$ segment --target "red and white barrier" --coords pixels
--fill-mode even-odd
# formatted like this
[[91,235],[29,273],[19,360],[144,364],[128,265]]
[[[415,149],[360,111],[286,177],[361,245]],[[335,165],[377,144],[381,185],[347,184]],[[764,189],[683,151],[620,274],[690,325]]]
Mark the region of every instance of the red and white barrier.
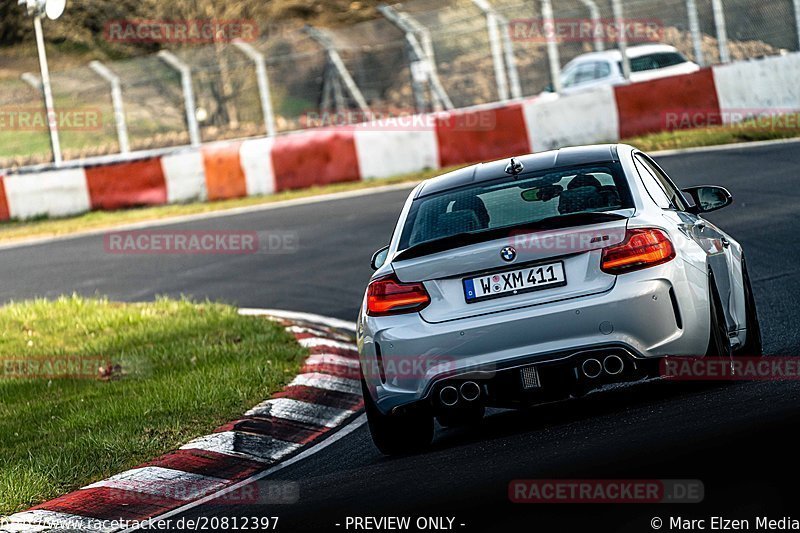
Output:
[[84,169],[78,168],[8,176],[3,178],[3,185],[8,214],[9,218],[24,220],[45,215],[55,217],[63,216],[88,211],[92,206],[86,175]]
[[116,159],[107,157],[83,163],[85,167],[20,173],[0,177],[0,220],[73,215],[93,209],[110,209],[207,199],[218,200],[265,194],[320,185],[387,177],[425,170],[496,159],[570,145],[611,142],[640,134],[742,120],[757,112],[787,113],[800,109],[800,53],[706,68],[691,74],[614,87],[608,87],[558,98],[533,98],[518,102],[481,106],[425,116],[391,128],[371,129],[374,125],[308,130],[271,138],[218,142],[198,148]]
[[619,129],[618,116],[613,87],[601,87],[590,91],[563,98],[545,99],[526,102],[524,106],[525,119],[532,152],[544,151],[560,147],[594,143],[619,139]]

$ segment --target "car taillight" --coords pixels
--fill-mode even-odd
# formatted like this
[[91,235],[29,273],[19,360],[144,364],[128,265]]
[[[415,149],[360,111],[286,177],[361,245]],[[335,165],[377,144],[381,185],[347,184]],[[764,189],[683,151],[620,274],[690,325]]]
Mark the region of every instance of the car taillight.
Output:
[[422,283],[402,283],[393,274],[375,280],[368,285],[367,298],[368,316],[383,316],[420,311],[430,303],[430,297]]
[[601,265],[601,271],[611,274],[619,274],[651,267],[671,261],[675,256],[675,250],[669,238],[662,230],[652,228],[628,229],[625,240],[621,244],[610,247],[603,250]]

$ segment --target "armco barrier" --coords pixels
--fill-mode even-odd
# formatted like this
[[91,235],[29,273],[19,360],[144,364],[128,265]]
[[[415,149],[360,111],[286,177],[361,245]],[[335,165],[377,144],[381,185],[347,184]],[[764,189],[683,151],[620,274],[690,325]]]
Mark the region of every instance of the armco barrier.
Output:
[[209,200],[220,200],[247,196],[247,189],[246,180],[240,159],[240,152],[241,142],[233,142],[227,143],[223,142],[204,146],[202,152],[205,169],[205,181]]
[[436,120],[440,165],[444,167],[481,161],[488,161],[511,155],[527,153],[530,149],[522,103],[516,103],[485,109],[467,109],[438,114]]
[[6,196],[4,182],[4,177],[0,175],[0,221],[4,221],[9,219],[10,217]]
[[4,178],[4,190],[10,218],[21,220],[35,218],[44,215],[58,217],[88,211],[92,207],[84,168],[58,170],[22,175],[11,175]]
[[272,158],[276,181],[276,191],[305,188],[312,186],[360,180],[358,161],[352,129],[332,129],[314,130],[276,138],[272,150]]
[[615,96],[618,112],[620,139],[667,130],[668,114],[685,113],[719,114],[719,107],[712,69],[706,68],[694,73],[615,87]]
[[[61,169],[30,168],[0,178],[0,220],[73,215],[93,209],[111,209],[194,200],[219,199],[265,194],[319,185],[386,177],[424,170],[483,161],[570,145],[617,141],[622,138],[679,127],[701,126],[707,120],[732,120],[736,112],[767,110],[784,113],[800,109],[800,52],[783,56],[718,66],[690,74],[554,98],[545,97],[438,113],[391,128],[374,124],[310,130],[269,138],[214,143],[198,149],[184,148],[69,162]],[[690,115],[690,121],[670,126],[668,113]]]
[[205,178],[205,169],[203,157],[200,151],[195,149],[188,149],[169,154],[161,157],[161,164],[166,183],[168,203],[183,202],[195,200],[205,200],[207,196]]
[[534,100],[524,103],[524,114],[532,149],[535,153],[560,147],[603,142],[612,142],[620,138],[617,110],[613,87],[600,87],[593,90],[563,98]]
[[715,67],[713,72],[720,108],[723,118],[727,123],[741,113],[763,110],[773,110],[784,112],[800,109],[800,54],[792,54],[787,56],[766,58],[758,61],[739,62]]
[[128,161],[101,166],[89,167],[85,168],[85,176],[93,210],[112,210],[122,208],[165,204],[167,200],[167,191],[166,182],[161,164],[161,158],[149,158],[136,161]]

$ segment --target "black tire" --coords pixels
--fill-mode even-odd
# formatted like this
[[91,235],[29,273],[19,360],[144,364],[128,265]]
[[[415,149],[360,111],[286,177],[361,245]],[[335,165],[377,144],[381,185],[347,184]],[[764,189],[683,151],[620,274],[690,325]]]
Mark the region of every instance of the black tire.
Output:
[[746,343],[737,349],[734,355],[738,357],[759,357],[763,356],[762,338],[756,305],[749,276],[744,259],[742,261],[743,285],[744,283],[746,322]]
[[424,450],[432,443],[434,431],[433,417],[429,409],[419,406],[403,414],[387,415],[381,413],[375,405],[365,383],[362,378],[362,389],[369,428],[374,443],[381,453],[385,455],[406,455],[416,453]]
[[483,418],[485,411],[484,405],[477,405],[473,407],[454,409],[441,412],[437,415],[437,419],[440,425],[451,428],[474,425],[479,424]]
[[713,281],[713,276],[709,276],[710,290],[710,335],[708,348],[705,357],[730,358],[732,353],[722,305]]

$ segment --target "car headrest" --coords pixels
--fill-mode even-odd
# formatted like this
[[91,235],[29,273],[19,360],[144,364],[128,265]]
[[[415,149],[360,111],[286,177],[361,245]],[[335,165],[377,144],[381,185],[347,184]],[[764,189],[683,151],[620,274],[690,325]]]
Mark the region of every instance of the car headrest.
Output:
[[584,187],[590,187],[601,188],[601,183],[595,176],[588,174],[578,174],[570,181],[567,187],[567,190],[572,190]]

